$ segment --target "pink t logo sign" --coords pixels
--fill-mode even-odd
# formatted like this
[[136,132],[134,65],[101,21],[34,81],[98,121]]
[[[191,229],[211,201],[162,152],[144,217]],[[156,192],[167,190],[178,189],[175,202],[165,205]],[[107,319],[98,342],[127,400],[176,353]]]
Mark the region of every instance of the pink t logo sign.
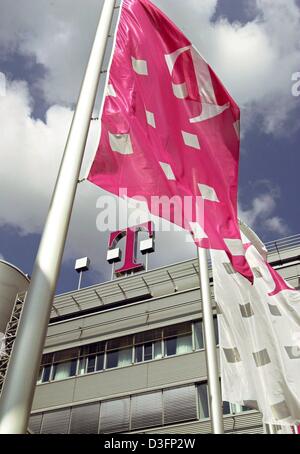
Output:
[[116,247],[118,243],[122,238],[126,237],[126,241],[124,258],[124,262],[122,266],[114,271],[118,275],[125,274],[130,271],[137,271],[144,270],[145,268],[143,263],[137,263],[137,248],[138,232],[144,231],[149,233],[149,237],[152,241],[148,244],[149,240],[145,240],[141,242],[140,251],[143,253],[154,251],[154,236],[153,223],[149,221],[149,222],[122,230],[114,232],[110,235],[107,256],[107,261],[110,263],[120,262],[122,255],[120,249]]

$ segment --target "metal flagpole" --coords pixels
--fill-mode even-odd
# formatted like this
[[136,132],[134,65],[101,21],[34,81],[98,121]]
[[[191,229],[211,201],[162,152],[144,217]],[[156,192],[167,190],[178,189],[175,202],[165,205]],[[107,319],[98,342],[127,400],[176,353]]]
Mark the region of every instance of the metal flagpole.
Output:
[[208,266],[208,258],[206,249],[198,247],[199,272],[200,276],[200,282],[202,301],[202,307],[205,343],[206,360],[208,377],[209,398],[212,424],[212,430],[214,434],[223,434],[224,430],[222,409],[222,405],[219,376],[217,356],[216,340],[213,319],[212,305],[210,288]]
[[35,263],[31,282],[26,298],[4,385],[2,391],[0,402],[0,434],[19,434],[26,433],[45,339],[56,285],[67,234],[81,166],[99,81],[101,68],[105,54],[107,38],[109,33],[115,7],[115,0],[105,0],[89,60],[69,134],[47,218]]
[[81,286],[83,272],[82,269],[79,274],[78,288],[76,289],[80,290]]

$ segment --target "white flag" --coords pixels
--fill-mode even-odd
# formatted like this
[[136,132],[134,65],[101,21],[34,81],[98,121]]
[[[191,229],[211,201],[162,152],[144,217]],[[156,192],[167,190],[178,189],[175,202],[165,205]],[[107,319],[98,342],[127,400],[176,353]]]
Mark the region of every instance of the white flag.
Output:
[[267,424],[293,425],[300,423],[300,293],[288,285],[284,280],[265,260],[255,247],[245,239],[246,258],[253,271],[255,278],[253,285],[233,269],[225,252],[215,250],[211,251],[212,259],[215,297],[217,303],[220,340],[221,374],[222,380],[222,396],[225,401],[258,409],[263,414],[263,422]]

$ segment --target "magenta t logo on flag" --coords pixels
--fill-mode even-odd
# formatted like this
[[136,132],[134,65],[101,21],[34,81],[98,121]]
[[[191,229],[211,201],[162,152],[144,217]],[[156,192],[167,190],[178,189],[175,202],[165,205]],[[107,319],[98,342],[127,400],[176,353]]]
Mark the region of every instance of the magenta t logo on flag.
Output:
[[237,219],[237,196],[239,153],[240,146],[239,131],[240,110],[210,67],[180,30],[155,6],[148,0],[123,0],[101,119],[101,139],[88,178],[93,183],[118,196],[119,188],[126,188],[128,197],[135,198],[142,196],[147,202],[149,210],[155,215],[165,217],[164,213],[157,211],[152,197],[192,199],[194,206],[202,199],[203,209],[179,213],[182,203],[176,203],[167,221],[178,224],[178,219],[182,219],[182,227],[193,233],[195,243],[201,247],[225,250],[236,270],[252,280],[252,273],[246,261]]

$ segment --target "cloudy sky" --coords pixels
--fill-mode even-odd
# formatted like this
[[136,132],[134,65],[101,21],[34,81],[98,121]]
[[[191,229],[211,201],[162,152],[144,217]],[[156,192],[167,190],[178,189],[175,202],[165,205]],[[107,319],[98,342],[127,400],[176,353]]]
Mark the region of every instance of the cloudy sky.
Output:
[[[300,233],[299,220],[300,211],[298,197],[299,191],[300,97],[292,96],[293,75],[300,71],[300,0],[153,0],[189,37],[213,68],[241,107],[242,123],[242,137],[239,198],[240,216],[251,225],[265,241]],[[101,0],[0,0],[0,71],[6,77],[6,90],[0,89],[0,256],[18,266],[30,275],[33,264],[65,142],[102,5]],[[92,269],[84,278],[84,286],[109,279],[110,268],[105,261],[108,234],[99,232],[96,227],[96,218],[99,213],[96,203],[101,191],[87,182],[79,185],[58,288],[58,293],[76,288],[77,277],[73,269],[75,258],[87,255],[92,259]],[[194,246],[183,241],[181,233],[157,233],[157,253],[151,256],[149,264],[153,267],[196,256]],[[95,120],[91,126],[82,174],[86,167],[86,162],[95,150],[99,135],[99,125]],[[103,84],[101,80],[95,111],[97,116]]]

